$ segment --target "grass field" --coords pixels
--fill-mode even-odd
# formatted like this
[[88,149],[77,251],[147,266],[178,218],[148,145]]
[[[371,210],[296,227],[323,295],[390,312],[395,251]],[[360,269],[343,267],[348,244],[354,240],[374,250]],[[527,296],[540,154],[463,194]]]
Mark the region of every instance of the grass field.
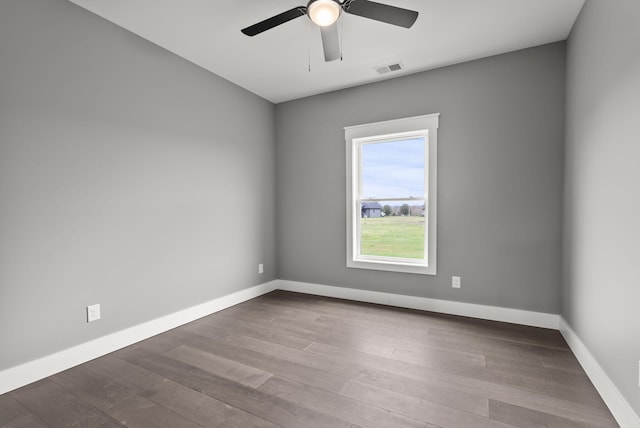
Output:
[[391,217],[373,218],[361,218],[361,255],[367,255],[409,258],[420,259],[424,257],[424,217],[417,217],[389,216]]

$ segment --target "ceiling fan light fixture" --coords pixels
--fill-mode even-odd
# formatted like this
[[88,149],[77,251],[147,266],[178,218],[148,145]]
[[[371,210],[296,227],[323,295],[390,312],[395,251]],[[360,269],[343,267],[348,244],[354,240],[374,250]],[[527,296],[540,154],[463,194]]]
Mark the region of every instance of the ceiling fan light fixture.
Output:
[[331,25],[339,18],[341,10],[340,5],[334,0],[311,0],[307,7],[307,12],[311,20],[316,24],[323,27]]

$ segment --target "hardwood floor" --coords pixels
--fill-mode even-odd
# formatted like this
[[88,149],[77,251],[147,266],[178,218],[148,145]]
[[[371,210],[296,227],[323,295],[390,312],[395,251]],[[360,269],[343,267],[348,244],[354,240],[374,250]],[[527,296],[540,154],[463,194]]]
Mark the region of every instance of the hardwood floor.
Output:
[[346,427],[453,427],[457,428],[512,427],[618,427],[614,419],[557,331],[276,291],[204,318],[1,396],[0,401],[0,427],[201,427]]

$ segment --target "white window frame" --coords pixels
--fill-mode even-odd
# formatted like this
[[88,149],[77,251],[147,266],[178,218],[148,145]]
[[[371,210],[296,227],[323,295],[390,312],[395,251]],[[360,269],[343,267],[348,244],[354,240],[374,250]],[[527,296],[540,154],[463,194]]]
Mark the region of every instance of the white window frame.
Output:
[[[439,121],[439,113],[427,115],[345,127],[347,196],[347,256],[346,265],[350,268],[356,268],[431,275],[436,275],[437,213],[437,133]],[[360,148],[362,144],[374,142],[394,141],[419,137],[425,138],[425,193],[424,198],[425,208],[425,247],[426,259],[404,259],[389,257],[360,255],[359,229],[361,212],[359,195],[360,165]]]

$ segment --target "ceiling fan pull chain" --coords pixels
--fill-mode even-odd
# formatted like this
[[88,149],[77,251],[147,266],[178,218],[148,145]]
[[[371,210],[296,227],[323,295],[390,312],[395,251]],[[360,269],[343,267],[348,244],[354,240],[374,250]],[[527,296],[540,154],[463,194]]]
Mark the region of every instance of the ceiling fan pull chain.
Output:
[[308,71],[310,74],[311,70],[311,50],[310,46],[311,40],[311,22],[309,19],[308,26]]
[[342,19],[340,19],[338,23],[339,36],[340,50],[340,61],[343,61],[343,40],[342,23]]

